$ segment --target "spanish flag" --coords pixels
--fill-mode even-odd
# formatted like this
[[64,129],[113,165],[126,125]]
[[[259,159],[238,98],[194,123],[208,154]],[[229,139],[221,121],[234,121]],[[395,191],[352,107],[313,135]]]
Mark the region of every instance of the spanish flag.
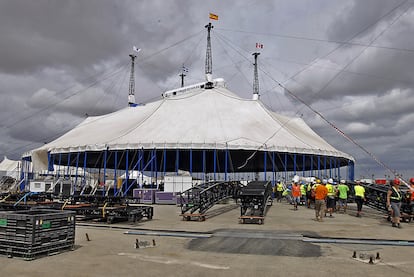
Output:
[[209,13],[209,18],[213,20],[218,20],[218,15],[211,13]]

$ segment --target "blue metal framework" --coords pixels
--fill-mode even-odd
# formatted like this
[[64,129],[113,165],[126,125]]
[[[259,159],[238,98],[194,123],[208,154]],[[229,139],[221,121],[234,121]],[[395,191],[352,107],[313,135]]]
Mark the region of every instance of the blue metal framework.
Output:
[[[63,164],[66,177],[75,171],[73,191],[83,190],[86,184],[87,172],[96,174],[97,172],[104,184],[111,180],[114,184],[113,191],[114,195],[128,195],[132,189],[143,185],[143,177],[139,180],[130,180],[130,171],[135,170],[147,173],[158,186],[157,180],[170,172],[178,174],[180,170],[188,170],[191,175],[200,177],[205,181],[209,173],[215,181],[246,180],[257,178],[268,181],[268,177],[275,185],[276,179],[282,178],[288,180],[295,174],[300,173],[303,177],[312,176],[320,178],[334,178],[339,180],[342,176],[340,168],[347,168],[346,174],[348,180],[353,180],[354,174],[354,162],[345,158],[329,156],[268,151],[243,152],[226,149],[170,149],[166,148],[160,149],[136,149],[114,150],[108,148],[104,151],[97,152],[48,153],[48,161],[49,169],[53,171],[53,166],[60,168]],[[24,173],[22,179],[29,179],[30,163],[23,161],[22,166]],[[78,167],[83,167],[83,177],[79,173]],[[122,182],[118,180],[124,173],[125,177]],[[70,171],[70,167],[76,167],[76,170]],[[103,195],[108,191],[102,191]],[[60,173],[58,169],[57,178]],[[83,179],[80,183],[79,178]],[[268,173],[272,174],[271,178]]]

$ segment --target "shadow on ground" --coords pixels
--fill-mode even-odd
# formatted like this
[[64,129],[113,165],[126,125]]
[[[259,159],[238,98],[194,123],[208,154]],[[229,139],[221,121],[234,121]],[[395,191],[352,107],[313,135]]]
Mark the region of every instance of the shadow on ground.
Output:
[[206,238],[199,238],[191,240],[187,246],[189,250],[212,252],[242,254],[267,255],[281,256],[304,257],[318,257],[322,255],[320,246],[307,242],[302,241],[302,236],[299,234],[285,234],[274,232],[253,232],[245,230],[228,230],[222,229],[214,232],[212,237]]

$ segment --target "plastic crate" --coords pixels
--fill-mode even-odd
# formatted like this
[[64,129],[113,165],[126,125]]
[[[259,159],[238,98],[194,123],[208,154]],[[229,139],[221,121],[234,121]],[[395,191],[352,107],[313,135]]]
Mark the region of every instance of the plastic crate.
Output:
[[42,255],[46,255],[58,252],[64,249],[73,249],[75,238],[75,212],[71,211],[66,211],[42,209],[32,209],[34,210],[0,212],[0,253],[12,257],[21,257],[30,260]]

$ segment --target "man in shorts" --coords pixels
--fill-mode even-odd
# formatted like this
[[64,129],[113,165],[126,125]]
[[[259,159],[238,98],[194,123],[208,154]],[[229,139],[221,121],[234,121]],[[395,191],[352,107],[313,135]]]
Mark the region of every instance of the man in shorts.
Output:
[[345,214],[346,213],[347,205],[347,200],[348,196],[349,188],[346,184],[345,180],[341,180],[339,185],[338,186],[338,194],[339,192],[338,199],[338,204],[337,211],[340,212],[341,208]]

